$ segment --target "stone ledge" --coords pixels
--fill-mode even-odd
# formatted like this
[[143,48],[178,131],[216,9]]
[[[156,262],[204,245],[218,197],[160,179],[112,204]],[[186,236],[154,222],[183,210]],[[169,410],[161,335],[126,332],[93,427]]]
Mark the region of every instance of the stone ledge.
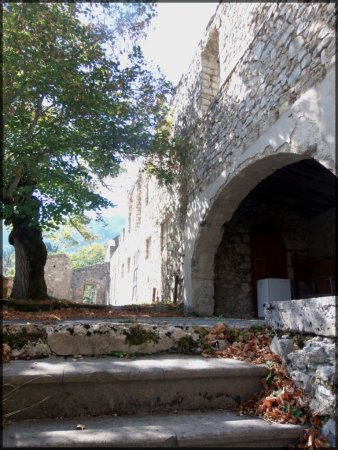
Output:
[[265,307],[265,319],[267,324],[276,329],[292,331],[296,333],[307,334],[312,334],[330,337],[336,337],[336,329],[335,325],[337,302],[337,297],[333,296],[303,299],[275,302],[267,303]]
[[51,356],[89,356],[112,355],[119,353],[131,354],[142,353],[149,354],[162,352],[185,353],[187,349],[197,353],[201,350],[201,341],[200,330],[205,327],[193,326],[178,326],[159,324],[127,324],[102,322],[96,323],[69,323],[51,325],[35,324],[4,324],[2,330],[3,342],[8,344],[12,349],[12,356],[17,359],[30,358],[43,358]]

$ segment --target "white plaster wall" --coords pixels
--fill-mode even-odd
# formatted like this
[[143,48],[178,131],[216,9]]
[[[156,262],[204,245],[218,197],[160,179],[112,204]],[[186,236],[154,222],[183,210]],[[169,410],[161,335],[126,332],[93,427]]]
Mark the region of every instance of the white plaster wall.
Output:
[[[170,194],[163,186],[159,186],[154,177],[148,176],[140,172],[142,194],[141,209],[140,213],[141,220],[138,228],[133,220],[130,232],[128,232],[128,226],[126,226],[124,239],[122,233],[119,237],[119,242],[118,247],[110,259],[110,304],[117,305],[151,303],[153,299],[153,289],[156,288],[155,301],[164,299],[162,270],[163,266],[166,262],[163,256],[161,246],[161,223],[171,216],[171,198]],[[133,299],[133,290],[134,256],[139,250],[139,257],[137,277],[137,294],[135,299]],[[146,239],[151,238],[150,252],[148,258],[146,258]],[[148,203],[146,203],[146,193],[148,183]],[[130,270],[128,273],[128,258],[130,258]],[[122,278],[122,264],[124,264],[124,275]]]

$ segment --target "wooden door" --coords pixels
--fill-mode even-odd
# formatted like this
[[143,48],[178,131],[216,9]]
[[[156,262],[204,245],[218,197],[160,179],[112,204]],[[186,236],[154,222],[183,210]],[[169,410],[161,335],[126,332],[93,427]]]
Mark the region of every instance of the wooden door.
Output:
[[256,317],[257,315],[257,280],[267,278],[288,278],[287,267],[287,255],[285,245],[281,235],[277,229],[270,223],[263,223],[252,227],[250,234],[251,258],[252,286],[253,300],[253,307]]

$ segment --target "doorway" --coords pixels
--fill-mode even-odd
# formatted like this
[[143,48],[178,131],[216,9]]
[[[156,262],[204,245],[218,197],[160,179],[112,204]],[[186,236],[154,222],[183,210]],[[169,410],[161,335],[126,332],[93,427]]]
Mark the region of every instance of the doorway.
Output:
[[268,278],[288,278],[287,261],[287,251],[281,234],[272,222],[268,221],[254,225],[250,230],[251,269],[252,281],[252,286],[253,308],[255,316],[258,315],[257,292],[257,280]]

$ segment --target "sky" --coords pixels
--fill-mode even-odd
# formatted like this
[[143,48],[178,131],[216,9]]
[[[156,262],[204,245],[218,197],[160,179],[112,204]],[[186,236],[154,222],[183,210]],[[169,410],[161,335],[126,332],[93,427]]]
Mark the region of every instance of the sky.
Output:
[[[197,49],[199,43],[212,15],[213,15],[218,5],[218,2],[198,3],[158,3],[157,7],[158,15],[154,18],[146,39],[142,46],[145,58],[150,61],[159,66],[163,74],[172,82],[174,86],[179,82],[182,75],[187,71]],[[125,165],[127,172],[116,179],[111,181],[112,191],[104,190],[101,192],[118,205],[113,210],[109,209],[103,211],[103,216],[107,216],[118,215],[127,217],[127,197],[126,192],[131,186],[136,177],[138,165],[134,163],[129,163]]]
[[183,73],[187,71],[189,65],[192,60],[200,40],[206,27],[219,2],[197,3],[183,3],[158,3],[157,9],[158,13],[157,17],[154,19],[143,47],[144,54],[147,59],[152,60],[159,65],[162,71],[175,86],[178,83]]

